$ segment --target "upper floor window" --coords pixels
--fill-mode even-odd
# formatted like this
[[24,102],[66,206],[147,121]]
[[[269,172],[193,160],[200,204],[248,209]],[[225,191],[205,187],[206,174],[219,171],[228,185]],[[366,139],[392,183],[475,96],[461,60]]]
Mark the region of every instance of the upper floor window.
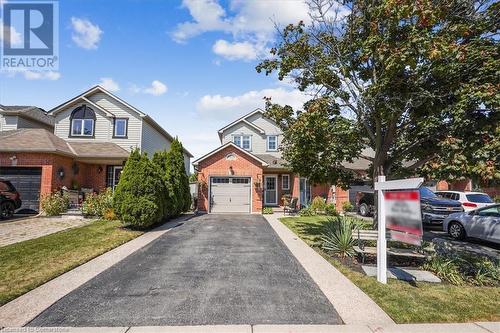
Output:
[[85,105],[83,105],[73,110],[71,114],[70,120],[71,124],[70,132],[70,136],[79,136],[90,137],[94,136],[95,119],[96,119],[94,111],[90,108]]
[[113,137],[119,137],[123,138],[127,137],[127,131],[128,123],[128,119],[124,118],[115,118],[114,123],[114,128]]
[[277,135],[269,135],[271,136],[267,136],[267,150],[270,151],[277,151]]
[[246,150],[251,150],[251,136],[247,135],[237,135],[233,136],[233,143],[238,146]]

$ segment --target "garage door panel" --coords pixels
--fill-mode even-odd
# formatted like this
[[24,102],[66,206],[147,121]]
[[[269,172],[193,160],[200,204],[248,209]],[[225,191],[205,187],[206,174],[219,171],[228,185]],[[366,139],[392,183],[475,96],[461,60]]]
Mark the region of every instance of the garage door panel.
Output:
[[211,179],[211,203],[210,212],[215,213],[250,213],[250,191],[251,187],[250,182],[250,178],[244,177],[216,177]]
[[25,212],[38,212],[39,208],[39,203],[41,180],[41,168],[11,167],[0,167],[0,177],[9,180],[20,194],[22,205],[19,210]]

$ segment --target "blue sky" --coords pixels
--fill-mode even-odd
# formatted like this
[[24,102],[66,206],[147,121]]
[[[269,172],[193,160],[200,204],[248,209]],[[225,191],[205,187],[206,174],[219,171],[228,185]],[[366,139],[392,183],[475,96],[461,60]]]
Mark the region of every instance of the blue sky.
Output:
[[79,94],[95,84],[102,84],[112,92],[150,115],[171,134],[179,136],[186,148],[198,157],[219,145],[217,130],[243,114],[263,105],[262,96],[270,96],[276,101],[299,106],[306,98],[288,84],[279,82],[275,76],[268,77],[255,71],[255,67],[267,53],[275,38],[274,22],[281,25],[307,19],[307,7],[301,0],[260,0],[246,1],[186,0],[182,1],[140,0],[65,0],[59,2],[59,72],[37,73],[0,74],[0,105],[37,105],[47,110]]

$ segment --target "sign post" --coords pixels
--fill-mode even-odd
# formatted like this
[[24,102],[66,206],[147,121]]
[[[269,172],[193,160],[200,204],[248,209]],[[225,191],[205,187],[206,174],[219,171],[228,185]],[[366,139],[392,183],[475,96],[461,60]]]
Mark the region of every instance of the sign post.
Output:
[[[420,187],[424,180],[423,178],[416,178],[386,181],[384,176],[378,176],[377,182],[375,184],[374,188],[377,192],[377,206],[378,228],[377,251],[377,278],[378,282],[385,284],[387,283],[387,251],[386,228],[386,201],[384,191],[389,190],[402,190],[417,189]],[[417,214],[420,214],[419,209]],[[421,219],[420,215],[418,218]]]

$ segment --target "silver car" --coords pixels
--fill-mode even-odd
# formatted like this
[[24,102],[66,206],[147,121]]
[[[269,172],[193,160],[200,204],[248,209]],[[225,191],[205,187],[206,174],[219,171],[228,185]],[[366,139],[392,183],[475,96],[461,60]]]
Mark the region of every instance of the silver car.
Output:
[[476,238],[500,244],[500,204],[495,204],[490,206],[466,212],[450,214],[443,222],[443,231],[447,232],[453,238],[462,240],[468,237]]

